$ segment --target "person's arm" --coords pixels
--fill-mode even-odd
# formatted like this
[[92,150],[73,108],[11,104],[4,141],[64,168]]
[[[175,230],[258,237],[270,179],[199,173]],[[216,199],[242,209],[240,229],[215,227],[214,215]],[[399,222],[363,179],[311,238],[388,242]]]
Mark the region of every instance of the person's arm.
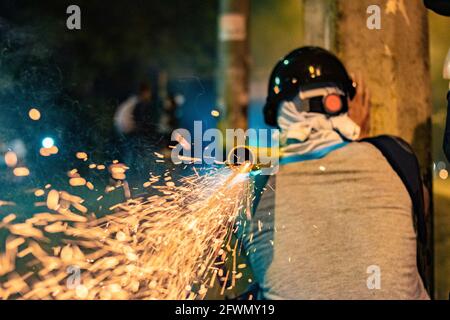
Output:
[[450,90],[447,95],[448,105],[447,110],[446,123],[444,135],[443,149],[445,154],[448,161],[450,161]]
[[423,190],[424,208],[425,221],[427,219],[430,213],[430,194],[427,187],[423,184],[422,186]]
[[450,16],[450,1],[448,0],[424,0],[424,3],[427,8],[432,10],[438,14],[446,16]]

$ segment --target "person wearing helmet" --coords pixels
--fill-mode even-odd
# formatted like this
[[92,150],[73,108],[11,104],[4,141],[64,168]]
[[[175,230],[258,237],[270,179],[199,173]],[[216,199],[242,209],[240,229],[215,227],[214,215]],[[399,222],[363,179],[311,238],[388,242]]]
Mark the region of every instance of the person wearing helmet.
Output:
[[242,222],[242,242],[259,288],[256,298],[263,299],[429,299],[418,269],[416,246],[419,237],[424,238],[423,219],[416,216],[425,212],[421,181],[416,159],[409,146],[398,138],[385,136],[359,141],[363,126],[367,126],[367,110],[353,111],[356,122],[348,115],[355,101],[367,106],[368,97],[363,96],[360,83],[354,82],[338,58],[326,50],[316,47],[303,47],[291,52],[276,65],[269,80],[269,90],[264,112],[266,123],[280,128],[281,166],[276,174],[267,178],[263,186],[257,186],[252,220]]

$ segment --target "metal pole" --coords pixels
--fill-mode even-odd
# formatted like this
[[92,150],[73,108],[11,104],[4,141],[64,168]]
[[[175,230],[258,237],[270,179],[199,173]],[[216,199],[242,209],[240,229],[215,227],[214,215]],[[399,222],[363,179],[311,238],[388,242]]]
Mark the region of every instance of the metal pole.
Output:
[[250,0],[220,0],[220,12],[218,22],[218,55],[219,65],[217,75],[217,104],[218,108],[221,112],[222,118],[220,125],[221,129],[232,128],[247,129],[247,114],[249,99],[249,95],[248,91],[249,85],[249,22]]

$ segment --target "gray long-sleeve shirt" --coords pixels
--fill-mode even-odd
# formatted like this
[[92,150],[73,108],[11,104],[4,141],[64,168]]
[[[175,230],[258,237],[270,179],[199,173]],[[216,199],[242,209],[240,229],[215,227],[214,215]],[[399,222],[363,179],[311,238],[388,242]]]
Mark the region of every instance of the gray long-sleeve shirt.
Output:
[[352,143],[347,146],[332,152],[322,159],[294,163],[282,166],[276,175],[270,178],[252,220],[245,223],[244,248],[261,289],[262,296],[267,299],[429,299],[416,267],[416,235],[413,224],[411,199],[403,183],[378,149],[367,143]]

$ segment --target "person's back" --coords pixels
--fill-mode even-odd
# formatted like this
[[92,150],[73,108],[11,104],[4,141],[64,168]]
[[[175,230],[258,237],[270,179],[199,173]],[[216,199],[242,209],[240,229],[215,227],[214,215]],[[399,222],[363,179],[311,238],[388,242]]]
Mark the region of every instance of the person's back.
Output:
[[[261,176],[255,176],[256,192],[251,220],[242,222],[240,230],[243,234],[244,248],[254,272],[254,276],[261,289],[257,298],[274,299],[428,299],[420,274],[424,274],[422,258],[416,260],[418,238],[424,245],[424,228],[425,206],[422,197],[423,189],[416,157],[406,142],[391,136],[369,137],[370,95],[361,77],[352,78],[338,58],[328,51],[317,47],[303,47],[294,50],[277,63],[270,76],[266,103],[263,109],[266,124],[279,127],[280,147],[280,164],[278,172],[267,181]],[[418,230],[418,237],[414,228],[416,219]],[[266,181],[265,187],[260,198],[261,189]]]
[[[414,230],[411,199],[403,183],[379,150],[369,143],[354,142],[331,152],[322,159],[295,162],[281,166],[276,176],[271,177],[252,220],[246,224],[244,246],[261,289],[261,298],[274,299],[428,299],[417,269],[416,260],[416,235]],[[379,271],[380,288],[373,287],[369,278]]]

